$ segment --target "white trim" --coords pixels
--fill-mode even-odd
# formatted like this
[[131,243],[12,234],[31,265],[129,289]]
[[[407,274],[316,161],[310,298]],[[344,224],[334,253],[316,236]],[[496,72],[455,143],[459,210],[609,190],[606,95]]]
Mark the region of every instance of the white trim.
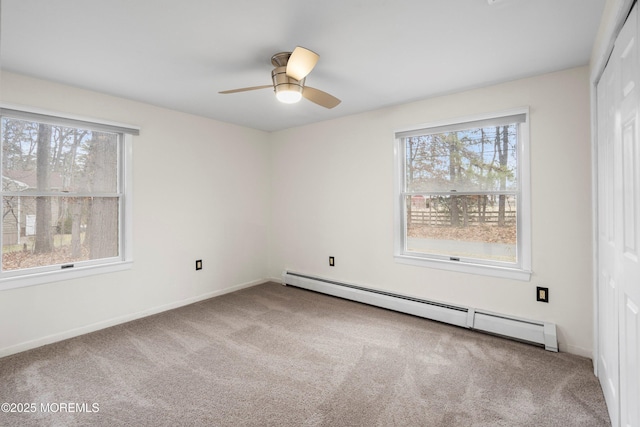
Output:
[[133,263],[133,136],[128,134],[124,134],[122,149],[121,164],[121,178],[123,181],[121,190],[123,199],[122,206],[120,231],[122,234],[120,253],[124,262]]
[[515,116],[521,114],[525,114],[529,117],[529,107],[525,106],[501,111],[493,112],[480,113],[476,115],[470,115],[445,119],[436,121],[419,124],[411,126],[407,126],[394,130],[394,136],[405,132],[409,132],[415,129],[423,129],[435,127],[441,127],[454,125],[460,123],[474,122],[510,116]]
[[134,313],[101,321],[88,325],[53,334],[0,349],[0,358],[67,339],[86,334],[120,324],[128,322],[198,302],[232,292],[264,283],[269,280],[260,279],[210,292],[175,302],[150,308]]
[[592,314],[592,335],[593,339],[592,350],[592,363],[594,374],[598,378],[598,366],[600,335],[599,334],[599,294],[598,289],[599,269],[598,262],[599,258],[598,243],[598,224],[599,220],[598,209],[599,192],[598,187],[598,119],[597,96],[597,85],[596,81],[600,79],[601,73],[596,79],[592,80],[590,89],[591,119],[591,192],[592,196],[591,198],[592,222],[591,226],[592,260],[592,295],[593,301]]
[[[41,268],[35,268],[31,270],[0,271],[0,291],[90,276],[126,270],[131,268],[133,263],[133,135],[120,132],[122,141],[119,145],[118,151],[120,168],[118,172],[119,188],[120,192],[115,194],[120,198],[119,229],[119,257],[76,262],[73,268],[62,269],[59,265],[45,266]],[[137,128],[133,126],[83,117],[67,115],[42,109],[11,105],[0,102],[0,108],[20,109],[24,111],[70,119],[91,122],[113,126]],[[19,193],[18,195],[27,196],[39,195],[38,193],[30,194]],[[74,196],[82,197],[82,193],[73,193]],[[11,194],[3,191],[2,195]],[[51,195],[66,195],[54,193]]]
[[0,292],[5,290],[38,285],[73,279],[95,275],[116,272],[131,269],[134,262],[130,261],[118,261],[120,262],[104,263],[97,265],[80,265],[70,269],[55,269],[43,271],[39,271],[35,273],[11,276],[0,278]]
[[[522,107],[494,113],[485,113],[466,117],[449,119],[405,128],[394,131],[394,227],[394,257],[396,262],[411,265],[475,274],[529,281],[532,273],[531,262],[532,257],[531,246],[531,181],[530,150],[530,114],[529,107]],[[513,115],[526,114],[526,120],[520,124],[518,163],[519,188],[518,239],[518,265],[511,266],[488,262],[487,264],[464,260],[454,261],[426,256],[417,256],[405,252],[404,243],[403,214],[404,210],[402,179],[404,161],[399,134],[405,134],[419,128],[440,127],[454,125],[458,123],[474,122]]]
[[284,284],[284,280],[282,275],[281,277],[273,277],[267,278],[268,281],[273,282],[280,284]]
[[532,214],[531,197],[532,193],[531,184],[531,154],[530,150],[531,144],[530,140],[531,122],[531,117],[529,107],[525,107],[526,121],[520,124],[519,146],[521,151],[518,157],[520,196],[520,215],[517,232],[520,237],[518,240],[518,255],[520,259],[520,268],[523,272],[527,272],[530,276],[532,268]]
[[71,196],[76,197],[88,197],[111,198],[116,198],[121,197],[121,193],[104,193],[76,192],[70,193],[58,191],[3,191],[2,194],[8,197],[16,196],[23,197],[38,197],[42,196],[49,197],[67,197]]
[[589,349],[581,347],[566,343],[563,343],[564,347],[563,351],[590,359],[594,359],[593,355]]
[[417,136],[438,134],[448,132],[463,131],[468,129],[490,127],[501,126],[516,123],[520,123],[525,122],[527,118],[525,112],[521,112],[517,114],[500,114],[487,118],[484,117],[476,120],[456,121],[440,125],[415,128],[407,131],[396,132],[396,138],[407,138]]
[[94,123],[112,127],[140,131],[140,127],[138,126],[112,121],[103,120],[90,117],[73,114],[54,111],[41,108],[9,103],[4,102],[0,102],[0,109],[5,109],[16,110],[40,115],[56,117],[63,119],[67,119],[82,122]]
[[398,255],[395,255],[395,262],[404,264],[438,269],[473,274],[512,279],[523,281],[529,281],[532,273],[530,270],[525,270],[517,268],[511,268],[492,265],[477,264],[468,262],[464,262],[434,259],[432,258],[414,257],[407,255]]

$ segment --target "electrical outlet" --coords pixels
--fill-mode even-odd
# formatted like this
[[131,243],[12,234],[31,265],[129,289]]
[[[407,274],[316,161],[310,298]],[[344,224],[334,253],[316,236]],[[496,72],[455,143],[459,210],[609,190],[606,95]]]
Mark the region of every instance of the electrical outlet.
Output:
[[334,265],[335,267],[335,260],[333,256],[330,256],[329,259],[329,266],[333,267]]
[[196,260],[196,268],[194,269],[199,270],[203,269],[202,260]]
[[537,287],[536,290],[537,301],[542,302],[548,303],[549,301],[549,289],[545,287]]

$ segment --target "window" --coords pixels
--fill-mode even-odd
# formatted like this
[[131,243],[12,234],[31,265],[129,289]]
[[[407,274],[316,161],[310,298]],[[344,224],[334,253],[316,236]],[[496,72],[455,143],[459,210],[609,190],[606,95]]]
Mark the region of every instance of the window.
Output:
[[0,111],[2,142],[1,168],[2,182],[1,194],[3,219],[0,225],[0,237],[2,244],[2,257],[0,265],[0,289],[4,289],[120,269],[131,260],[130,233],[130,204],[128,195],[130,174],[127,169],[130,163],[130,136],[139,132],[135,129],[2,107]]
[[396,133],[396,259],[401,262],[460,271],[530,280],[530,230],[529,195],[528,110],[523,109],[506,113],[426,126]]

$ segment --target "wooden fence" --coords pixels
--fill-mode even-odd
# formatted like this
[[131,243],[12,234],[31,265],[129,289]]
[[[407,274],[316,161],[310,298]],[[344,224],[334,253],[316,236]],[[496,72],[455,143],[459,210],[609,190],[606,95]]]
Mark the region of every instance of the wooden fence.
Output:
[[[451,214],[448,212],[437,211],[411,210],[409,225],[416,225],[439,226],[451,226]],[[480,216],[477,212],[467,213],[467,222],[470,224],[478,224],[483,223],[490,224],[494,224],[498,222],[499,215],[499,211],[487,211]],[[505,212],[505,223],[516,223],[516,211],[509,210]],[[462,225],[464,222],[464,213],[460,212],[459,221]]]

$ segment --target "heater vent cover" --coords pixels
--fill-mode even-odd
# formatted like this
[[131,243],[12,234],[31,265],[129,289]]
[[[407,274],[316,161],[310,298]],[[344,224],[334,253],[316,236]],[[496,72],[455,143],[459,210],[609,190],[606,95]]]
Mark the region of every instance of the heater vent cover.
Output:
[[388,309],[466,328],[481,331],[532,344],[542,346],[549,351],[558,352],[556,325],[552,323],[542,322],[493,313],[468,307],[459,306],[402,295],[323,278],[311,276],[285,270],[283,274],[283,284],[301,288]]

